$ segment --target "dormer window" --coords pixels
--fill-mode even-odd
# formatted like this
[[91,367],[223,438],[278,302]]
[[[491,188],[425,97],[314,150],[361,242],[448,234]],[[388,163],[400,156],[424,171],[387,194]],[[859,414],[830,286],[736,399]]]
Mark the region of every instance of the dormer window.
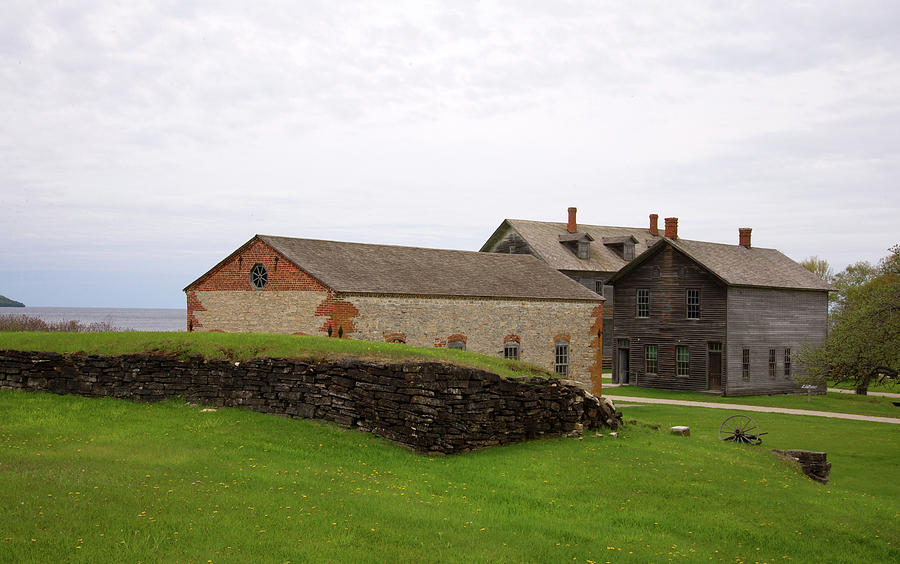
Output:
[[569,249],[572,253],[576,255],[579,259],[586,260],[590,258],[590,244],[593,239],[588,233],[567,233],[559,236],[559,242]]
[[637,241],[633,236],[629,235],[628,236],[606,237],[602,239],[603,244],[618,254],[623,260],[630,261],[634,258],[634,251]]

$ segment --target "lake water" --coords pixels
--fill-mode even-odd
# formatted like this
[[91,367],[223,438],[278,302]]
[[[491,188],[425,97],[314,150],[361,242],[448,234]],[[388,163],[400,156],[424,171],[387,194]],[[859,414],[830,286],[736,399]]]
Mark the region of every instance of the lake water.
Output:
[[26,315],[39,318],[48,322],[54,322],[75,320],[85,325],[95,322],[107,322],[117,330],[154,331],[186,331],[186,309],[138,308],[32,307],[2,307],[0,311],[0,315]]

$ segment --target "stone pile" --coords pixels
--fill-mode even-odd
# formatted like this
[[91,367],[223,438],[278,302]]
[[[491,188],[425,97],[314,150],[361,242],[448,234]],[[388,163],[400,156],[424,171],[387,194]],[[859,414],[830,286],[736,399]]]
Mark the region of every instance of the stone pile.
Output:
[[826,460],[828,453],[803,450],[784,450],[772,449],[772,453],[798,463],[805,475],[814,480],[825,484],[829,484],[831,463]]
[[370,432],[425,454],[452,454],[544,436],[560,436],[600,427],[617,428],[622,419],[611,402],[553,378],[506,379],[485,371],[432,362],[385,364],[348,360],[329,362],[311,362],[267,358],[241,362],[207,360],[197,355],[184,359],[169,356],[144,354],[114,356],[57,354],[0,350],[0,388],[152,401],[181,397],[187,401],[219,407],[244,407],[258,412],[321,420]]

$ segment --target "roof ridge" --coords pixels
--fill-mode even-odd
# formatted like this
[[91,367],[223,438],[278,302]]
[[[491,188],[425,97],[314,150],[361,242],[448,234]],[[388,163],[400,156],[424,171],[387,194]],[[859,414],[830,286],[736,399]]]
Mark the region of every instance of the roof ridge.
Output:
[[426,247],[381,243],[364,243],[352,241],[342,241],[326,239],[320,239],[304,237],[293,237],[273,235],[258,234],[255,236],[261,238],[292,240],[297,241],[307,241],[321,243],[333,243],[343,245],[354,245],[373,248],[392,248],[418,250],[447,253],[457,253],[484,256],[515,257],[526,257],[529,259],[535,259],[531,255],[523,254],[483,253],[478,251],[474,251],[461,249],[445,249],[430,247]]

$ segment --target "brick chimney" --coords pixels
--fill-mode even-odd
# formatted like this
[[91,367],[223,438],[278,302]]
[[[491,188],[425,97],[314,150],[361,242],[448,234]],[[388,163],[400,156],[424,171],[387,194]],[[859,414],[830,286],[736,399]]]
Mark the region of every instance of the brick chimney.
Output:
[[739,245],[747,248],[751,248],[751,228],[739,228]]
[[673,239],[678,239],[678,217],[671,217],[669,218],[665,218],[665,237]]
[[576,218],[577,208],[575,207],[568,207],[568,218],[567,231],[570,233],[575,233],[578,231],[577,228]]
[[649,231],[650,234],[656,236],[659,234],[658,225],[658,214],[653,213],[649,215],[650,220],[650,224]]

